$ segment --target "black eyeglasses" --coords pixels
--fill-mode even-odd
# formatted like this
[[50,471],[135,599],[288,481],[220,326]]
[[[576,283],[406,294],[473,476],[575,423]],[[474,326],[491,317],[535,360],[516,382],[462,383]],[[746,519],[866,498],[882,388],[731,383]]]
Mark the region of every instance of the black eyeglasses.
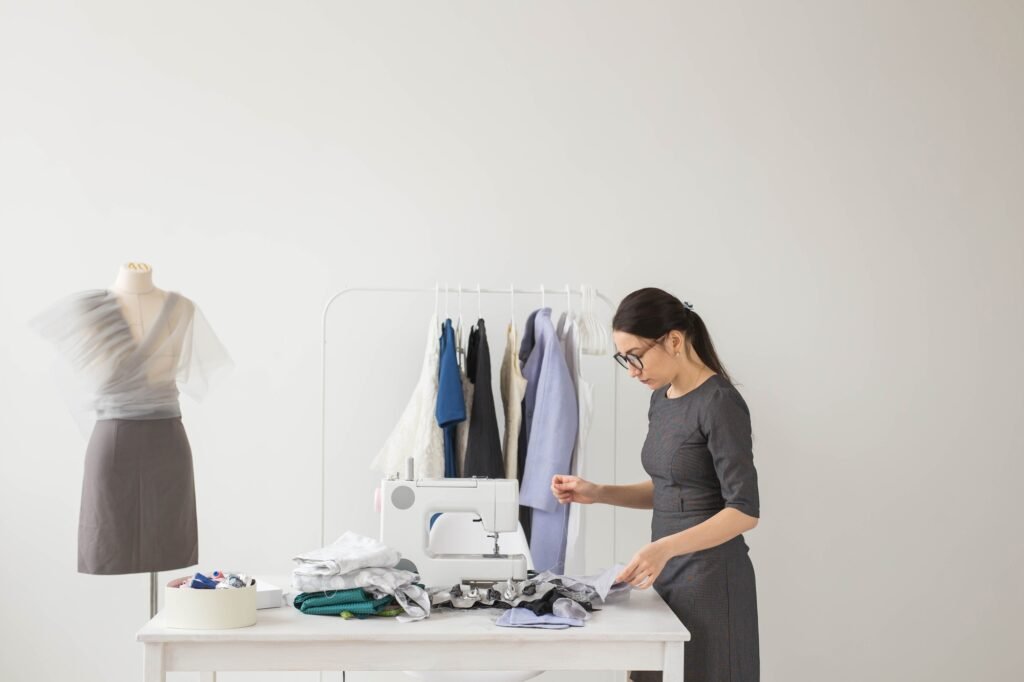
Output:
[[653,344],[638,355],[631,353],[621,354],[623,353],[616,353],[612,356],[623,368],[628,370],[631,366],[638,370],[643,371],[643,366],[642,357],[653,348],[657,346],[667,335],[657,338]]

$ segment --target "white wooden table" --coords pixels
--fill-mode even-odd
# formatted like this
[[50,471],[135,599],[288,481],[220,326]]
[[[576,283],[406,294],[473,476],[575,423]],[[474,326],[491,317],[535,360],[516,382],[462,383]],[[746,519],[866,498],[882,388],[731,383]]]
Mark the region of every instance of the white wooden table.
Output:
[[690,639],[689,633],[654,590],[633,591],[628,600],[603,606],[582,627],[559,630],[497,627],[494,623],[500,612],[492,609],[461,611],[435,610],[427,620],[401,624],[390,618],[352,619],[305,615],[290,606],[259,611],[255,626],[228,630],[181,630],[164,627],[160,613],[139,630],[136,640],[145,644],[145,682],[164,682],[166,671],[199,671],[203,680],[215,681],[216,671],[271,671],[496,670],[663,670],[665,682],[683,681],[684,642]]

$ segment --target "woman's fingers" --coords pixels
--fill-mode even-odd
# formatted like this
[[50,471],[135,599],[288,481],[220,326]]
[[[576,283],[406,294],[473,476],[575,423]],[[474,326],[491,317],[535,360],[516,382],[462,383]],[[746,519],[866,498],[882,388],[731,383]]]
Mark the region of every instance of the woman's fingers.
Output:
[[553,475],[552,486],[556,488],[567,489],[575,488],[577,480],[575,477],[564,475]]
[[567,503],[572,501],[573,497],[573,491],[576,486],[576,478],[564,475],[555,475],[552,480],[551,490],[560,503]]
[[627,583],[638,589],[645,589],[649,587],[653,584],[654,577],[651,568],[644,562],[634,559],[630,563],[615,579],[615,583]]
[[615,583],[619,583],[624,582],[631,583],[634,576],[633,575],[638,568],[636,560],[632,560],[620,573],[615,579]]
[[640,589],[644,589],[650,585],[649,583],[651,576],[646,570],[637,570],[629,582],[634,588]]

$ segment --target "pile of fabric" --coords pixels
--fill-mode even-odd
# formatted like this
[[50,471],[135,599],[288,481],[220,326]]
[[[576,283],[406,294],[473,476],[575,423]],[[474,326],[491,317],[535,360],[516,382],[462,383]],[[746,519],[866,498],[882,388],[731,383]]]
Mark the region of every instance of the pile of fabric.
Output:
[[430,597],[422,586],[416,573],[396,568],[401,558],[399,553],[376,540],[347,531],[331,545],[293,557],[296,565],[292,575],[292,587],[299,592],[293,599],[294,606],[306,614],[339,616],[345,618],[364,618],[372,616],[395,616],[401,621],[414,621],[428,617],[431,609]]
[[594,603],[604,604],[628,597],[631,586],[627,583],[614,583],[614,579],[624,567],[621,563],[597,575],[577,578],[559,575],[546,571],[524,580],[506,580],[487,585],[456,585],[450,588],[431,589],[431,603],[436,608],[469,609],[492,608],[505,610],[495,624],[507,627],[533,627],[547,629],[559,629],[582,626],[595,609]]

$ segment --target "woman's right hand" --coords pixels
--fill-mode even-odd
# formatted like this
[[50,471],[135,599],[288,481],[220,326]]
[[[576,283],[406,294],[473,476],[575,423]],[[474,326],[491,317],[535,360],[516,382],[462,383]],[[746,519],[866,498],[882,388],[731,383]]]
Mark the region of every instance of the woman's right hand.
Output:
[[572,475],[554,475],[552,481],[551,490],[558,501],[562,504],[573,502],[581,504],[591,504],[597,501],[598,486],[593,483]]

